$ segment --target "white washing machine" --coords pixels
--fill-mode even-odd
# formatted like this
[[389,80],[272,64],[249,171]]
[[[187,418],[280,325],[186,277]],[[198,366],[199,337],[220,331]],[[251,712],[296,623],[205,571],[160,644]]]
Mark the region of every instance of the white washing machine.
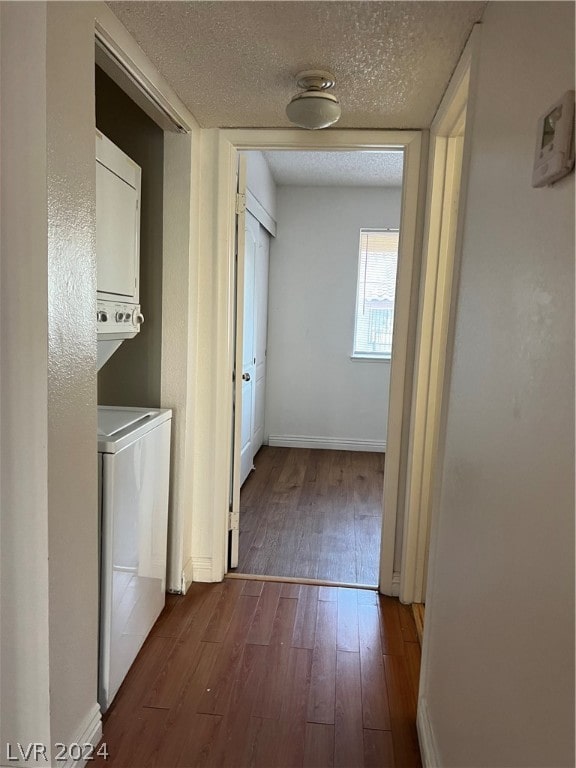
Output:
[[145,639],[165,604],[171,415],[170,410],[99,406],[98,411],[98,452],[101,523],[99,703],[103,712],[107,710]]

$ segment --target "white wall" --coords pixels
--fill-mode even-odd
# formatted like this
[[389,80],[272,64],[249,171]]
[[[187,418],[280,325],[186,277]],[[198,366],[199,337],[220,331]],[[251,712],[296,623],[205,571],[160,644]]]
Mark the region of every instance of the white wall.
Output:
[[549,189],[530,188],[537,117],[567,89],[574,87],[574,4],[541,2],[489,3],[482,24],[476,108],[472,115],[472,143],[454,352],[446,419],[445,452],[437,514],[434,524],[426,620],[420,712],[422,724],[428,722],[437,744],[437,766],[490,766],[574,766],[574,174]]
[[96,374],[95,323],[96,301],[95,232],[93,8],[88,4],[47,3],[46,95],[48,222],[48,498],[50,634],[50,711],[53,742],[76,739],[99,713],[94,700],[94,687],[97,679],[98,621],[98,497],[95,447],[96,419]]
[[357,277],[359,234],[361,228],[395,227],[399,225],[401,188],[345,188],[280,186],[277,195],[278,228],[276,238],[271,241],[269,296],[266,415],[265,435],[275,437],[295,436],[350,441],[369,450],[371,442],[380,445],[386,441],[390,363],[386,362],[351,361]]
[[[7,740],[50,742],[48,568],[48,514],[47,481],[48,401],[47,378],[48,324],[46,194],[46,72],[46,12],[32,4],[2,3],[0,7],[1,53],[0,107],[2,118],[0,153],[2,160],[1,186],[0,357],[1,388],[0,411],[0,545],[0,740],[3,763]],[[29,93],[30,99],[22,99],[21,93]]]
[[0,699],[3,741],[75,742],[97,735],[101,715],[96,704],[98,595],[97,480],[95,445],[96,413],[95,280],[93,30],[94,18],[90,4],[32,4],[2,5],[2,156],[3,162],[2,255],[3,300],[2,393],[2,685]]

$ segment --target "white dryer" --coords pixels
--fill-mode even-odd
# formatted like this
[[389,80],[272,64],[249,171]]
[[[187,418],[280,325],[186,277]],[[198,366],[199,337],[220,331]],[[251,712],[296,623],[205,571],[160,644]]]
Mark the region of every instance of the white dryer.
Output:
[[126,674],[165,603],[171,415],[170,410],[99,406],[98,411],[98,451],[101,523],[99,703],[103,712],[109,707]]

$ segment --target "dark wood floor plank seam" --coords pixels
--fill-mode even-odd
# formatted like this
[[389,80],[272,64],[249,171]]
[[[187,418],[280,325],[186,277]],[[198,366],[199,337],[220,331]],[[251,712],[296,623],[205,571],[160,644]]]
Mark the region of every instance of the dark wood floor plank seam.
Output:
[[267,649],[261,645],[245,645],[239,672],[235,679],[223,721],[220,729],[218,743],[215,750],[214,765],[226,766],[228,759],[228,755],[238,755],[239,765],[243,764],[244,756],[250,749],[249,739],[251,720],[251,713],[263,674],[264,660]]
[[304,751],[303,768],[333,768],[334,762],[334,744],[335,738],[334,725],[313,723],[308,722],[306,725],[306,730]]
[[151,686],[145,705],[151,707],[170,708],[179,697],[180,690],[190,672],[198,662],[197,658],[202,636],[205,632],[215,606],[219,599],[222,590],[211,588],[204,590],[204,599],[199,601],[199,606],[194,605],[192,617],[186,624],[186,629],[180,633],[176,642]]
[[337,599],[337,650],[359,652],[358,613],[358,609],[357,594],[356,590],[350,589],[339,588]]
[[252,644],[268,645],[273,631],[273,623],[281,596],[282,585],[277,582],[266,582],[260,595],[253,620],[245,642]]
[[318,603],[318,587],[312,586],[303,586],[300,591],[292,640],[292,647],[313,649],[315,644],[317,623]]
[[312,658],[311,683],[309,695],[307,718],[309,722],[329,724],[334,724],[336,664],[337,624],[337,605],[336,601],[319,600],[317,607],[317,625],[315,645]]
[[203,694],[196,710],[198,714],[217,714],[222,715],[226,712],[232,686],[239,672],[244,646],[257,609],[260,598],[246,595],[239,595],[230,623],[219,649],[218,662],[218,669],[209,677],[206,690]]
[[363,765],[364,745],[362,721],[361,687],[360,680],[360,660],[359,653],[337,650],[336,690],[335,717],[335,768],[346,768]]
[[380,634],[380,618],[378,607],[374,605],[358,605],[360,652],[361,678],[363,724],[364,728],[389,731],[391,726]]
[[293,634],[297,605],[297,601],[285,598],[280,598],[274,620],[272,633],[265,658],[265,670],[260,685],[259,692],[252,710],[252,715],[256,717],[277,719],[280,714],[288,666],[291,640]]
[[236,601],[243,589],[244,585],[244,581],[225,580],[220,598],[212,613],[210,620],[204,633],[201,639],[207,641],[221,642],[223,639],[229,627],[236,605]]

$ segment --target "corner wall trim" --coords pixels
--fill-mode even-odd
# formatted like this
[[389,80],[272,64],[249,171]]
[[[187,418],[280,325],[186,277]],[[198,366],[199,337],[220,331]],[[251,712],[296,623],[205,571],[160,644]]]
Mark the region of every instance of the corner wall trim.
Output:
[[268,445],[276,447],[285,447],[319,449],[340,450],[378,452],[385,452],[386,448],[386,441],[339,438],[316,436],[286,435],[270,435],[268,439]]
[[[95,747],[97,746],[102,736],[102,718],[99,705],[95,703],[76,734],[76,738],[72,739],[71,744],[78,745],[83,748],[83,754],[86,754],[84,747],[89,744]],[[88,759],[79,759],[75,760],[69,756],[67,760],[59,765],[63,768],[83,768],[89,763]]]
[[440,759],[435,737],[429,717],[426,699],[420,698],[418,706],[417,722],[417,726],[421,755],[424,768],[441,768],[442,764]]
[[213,582],[213,565],[211,557],[192,557],[191,562],[193,578],[193,582]]

